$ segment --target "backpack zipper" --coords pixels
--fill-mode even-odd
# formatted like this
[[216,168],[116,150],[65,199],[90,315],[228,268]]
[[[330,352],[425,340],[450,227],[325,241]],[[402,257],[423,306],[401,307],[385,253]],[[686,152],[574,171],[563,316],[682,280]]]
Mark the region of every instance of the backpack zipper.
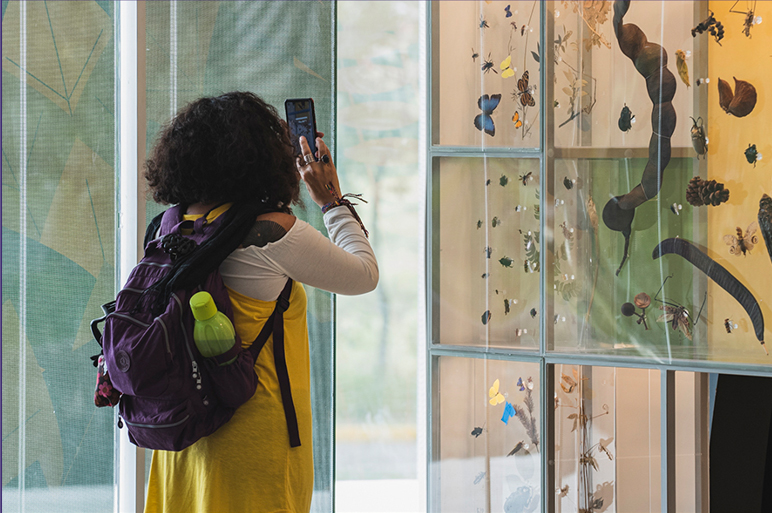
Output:
[[[140,326],[144,328],[151,326],[151,324],[145,323],[134,318],[128,315],[116,312],[112,312],[109,316],[114,316],[131,322]],[[154,321],[158,321],[163,329],[165,341],[167,352],[171,354],[171,350],[169,341],[168,332],[167,328],[164,323],[160,318],[155,318]]]
[[130,422],[126,420],[119,416],[119,422],[124,420],[126,425],[134,427],[156,429],[170,428],[178,426],[186,422],[190,418],[189,414],[179,421],[173,423],[165,424],[146,424]]
[[[196,381],[196,386],[197,390],[201,390],[202,384],[201,376],[198,370],[198,365],[195,359],[195,357],[190,347],[190,343],[181,314],[180,319],[181,328],[185,341],[185,346],[190,356],[192,367],[192,376]],[[181,312],[183,311],[183,306],[181,301],[175,293],[171,293],[171,297],[176,301]]]

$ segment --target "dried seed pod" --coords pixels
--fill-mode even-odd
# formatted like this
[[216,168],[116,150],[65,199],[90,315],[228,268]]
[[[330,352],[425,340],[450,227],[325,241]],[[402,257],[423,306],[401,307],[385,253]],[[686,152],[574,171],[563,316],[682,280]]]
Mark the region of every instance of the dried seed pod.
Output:
[[771,260],[772,258],[772,199],[766,194],[763,195],[759,202],[758,223],[764,239]]
[[647,308],[651,303],[651,299],[649,295],[644,292],[641,292],[635,296],[634,301],[635,305],[640,308],[643,309]]
[[622,314],[629,317],[635,314],[635,307],[632,303],[626,302],[621,306],[621,310]]
[[728,82],[719,78],[719,103],[723,110],[738,117],[744,117],[751,113],[755,107],[757,100],[757,93],[755,87],[747,81],[737,79],[733,77],[735,81],[735,91],[733,93]]

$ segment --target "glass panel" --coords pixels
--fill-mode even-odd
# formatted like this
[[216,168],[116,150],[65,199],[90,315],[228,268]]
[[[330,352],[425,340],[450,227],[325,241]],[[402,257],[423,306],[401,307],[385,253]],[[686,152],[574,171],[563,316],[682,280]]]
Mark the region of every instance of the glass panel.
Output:
[[2,419],[2,511],[83,511],[106,512],[113,510],[114,483],[113,433],[114,409],[94,407],[96,372],[89,357],[100,352],[88,326],[92,319],[102,316],[100,305],[115,296],[115,98],[114,5],[109,2],[2,2],[3,73],[2,250]]
[[431,471],[431,511],[538,511],[540,507],[541,463],[539,442],[540,403],[539,364],[441,356],[433,361],[436,368],[433,398],[434,443]]
[[456,345],[488,345],[509,347],[538,348],[539,270],[539,160],[533,159],[476,158],[441,158],[435,160],[433,186],[439,202],[433,223],[435,280],[435,342]]
[[556,512],[601,511],[611,513],[631,511],[660,511],[660,373],[656,370],[562,365],[555,365],[555,460]]
[[435,118],[433,144],[456,146],[517,147],[535,148],[539,146],[540,134],[539,106],[541,99],[539,84],[539,39],[540,13],[538,1],[456,1],[434,3],[433,38],[433,89]]
[[[707,374],[688,372],[675,372],[675,469],[676,511],[686,513],[698,513],[709,509],[709,468],[708,461],[709,429],[709,378]],[[720,488],[716,495],[722,495]]]
[[[189,101],[199,97],[237,90],[253,91],[284,115],[283,100],[294,97],[314,97],[318,130],[333,135],[332,51],[333,45],[333,4],[322,2],[228,2],[188,1],[182,2],[148,2],[146,20],[147,98],[146,109],[148,149],[164,121]],[[311,341],[311,365],[315,478],[313,511],[332,511],[333,466],[332,455],[333,342],[332,294],[307,287],[309,336]],[[296,208],[294,214],[324,231],[321,214],[302,188],[303,200],[309,209]],[[148,219],[161,210],[159,206],[148,203]],[[327,143],[334,152],[334,138],[327,136]]]

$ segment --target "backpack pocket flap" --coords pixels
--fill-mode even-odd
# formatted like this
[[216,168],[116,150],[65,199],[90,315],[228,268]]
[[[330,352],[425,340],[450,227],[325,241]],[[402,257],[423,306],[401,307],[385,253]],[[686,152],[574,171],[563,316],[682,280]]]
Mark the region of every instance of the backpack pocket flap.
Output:
[[182,402],[171,400],[123,396],[120,405],[120,414],[128,428],[131,441],[137,446],[157,450],[180,450],[183,445],[184,435],[190,428],[190,420],[194,418],[194,414],[188,400]]
[[254,359],[249,351],[241,351],[235,361],[227,365],[221,366],[211,359],[205,359],[204,363],[209,377],[209,384],[217,399],[221,405],[230,408],[237,408],[253,397],[258,385],[258,377],[254,368]]
[[136,396],[155,397],[163,395],[168,390],[170,365],[173,356],[169,338],[174,336],[161,318],[156,318],[150,325],[130,316],[116,312],[109,316],[105,328],[103,348],[107,367],[114,387],[122,393]]

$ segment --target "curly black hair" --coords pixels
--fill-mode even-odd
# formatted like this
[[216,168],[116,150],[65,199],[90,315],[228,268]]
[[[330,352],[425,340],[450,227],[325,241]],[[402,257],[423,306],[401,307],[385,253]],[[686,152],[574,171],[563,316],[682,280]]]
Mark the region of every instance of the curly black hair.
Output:
[[198,99],[185,106],[162,130],[152,151],[145,164],[145,177],[154,201],[164,204],[222,203],[227,202],[242,203],[259,201],[266,209],[290,213],[291,204],[298,202],[300,177],[295,167],[293,147],[286,126],[277,113],[276,109],[251,92],[232,92],[217,96]]

